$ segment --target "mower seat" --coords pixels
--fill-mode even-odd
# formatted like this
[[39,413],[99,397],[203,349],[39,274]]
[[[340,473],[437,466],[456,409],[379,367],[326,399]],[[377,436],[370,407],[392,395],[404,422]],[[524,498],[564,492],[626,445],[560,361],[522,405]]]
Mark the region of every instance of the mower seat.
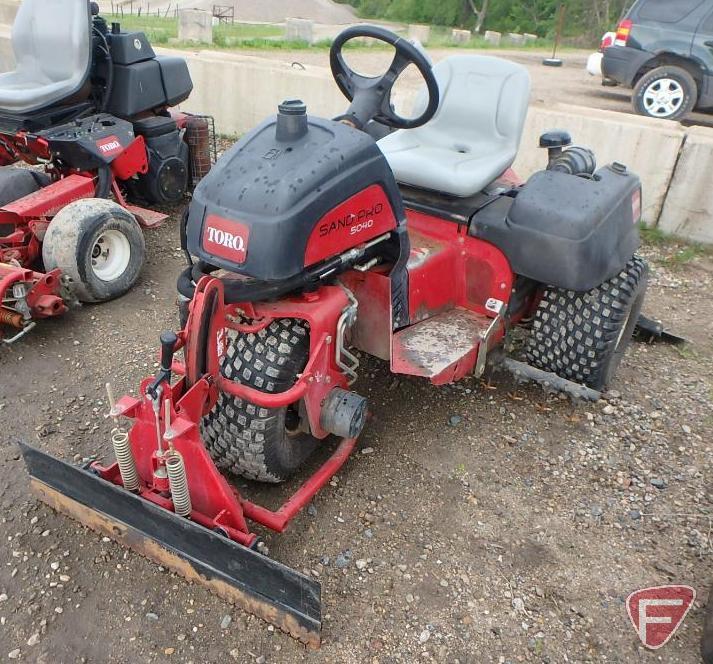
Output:
[[78,94],[86,83],[91,67],[91,16],[89,0],[24,0],[19,9],[12,31],[12,45],[16,62],[16,70],[0,74],[0,110],[14,114],[31,112],[57,104]]
[[[433,70],[439,85],[441,101],[438,111],[428,123],[418,128],[393,132],[379,141],[379,146],[386,157],[398,182],[461,197],[473,196],[484,189],[511,166],[517,154],[529,102],[530,78],[526,68],[501,58],[473,55],[456,55],[447,58],[436,65]],[[423,94],[416,104],[417,108],[426,107]]]

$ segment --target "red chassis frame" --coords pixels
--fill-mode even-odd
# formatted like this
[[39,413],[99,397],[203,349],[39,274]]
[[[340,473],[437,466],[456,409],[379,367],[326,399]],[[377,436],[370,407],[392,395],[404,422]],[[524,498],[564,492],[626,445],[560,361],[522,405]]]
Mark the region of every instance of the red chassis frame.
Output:
[[[16,299],[11,288],[21,282],[26,293],[26,302],[32,319],[46,318],[63,314],[67,309],[61,293],[61,275],[56,271],[49,274],[44,274],[28,269],[41,258],[41,245],[52,217],[66,205],[79,199],[95,197],[97,188],[97,173],[55,167],[47,140],[26,132],[15,134],[0,134],[0,166],[5,166],[21,160],[32,165],[47,164],[47,171],[53,182],[37,191],[0,208],[0,227],[12,227],[11,232],[0,237],[0,330],[3,325],[20,330],[25,329],[29,321],[24,316],[2,305]],[[117,180],[126,180],[137,174],[147,174],[149,166],[146,147],[143,136],[138,136],[110,163],[111,190],[118,203],[133,213],[143,228],[155,227],[166,219],[167,215],[127,204]],[[179,126],[185,123],[186,115],[174,114]]]
[[[184,362],[174,360],[172,370],[183,377],[174,385],[162,384],[158,405],[149,397],[147,391],[154,379],[148,378],[141,383],[140,398],[124,396],[117,404],[111,415],[131,417],[135,422],[129,433],[129,440],[141,483],[139,496],[171,511],[174,503],[166,495],[168,486],[162,473],[155,472],[165,464],[164,454],[169,446],[180,453],[184,460],[193,509],[191,519],[202,526],[218,531],[244,546],[253,547],[258,540],[247,524],[248,519],[281,533],[289,523],[343,465],[354,448],[357,439],[344,439],[331,456],[279,510],[271,511],[244,498],[226,480],[217,469],[200,438],[199,422],[214,406],[220,390],[267,408],[283,407],[304,399],[312,431],[319,439],[327,436],[319,421],[321,405],[327,394],[336,387],[347,387],[347,380],[336,364],[334,353],[337,321],[350,302],[343,289],[335,286],[326,286],[313,293],[279,302],[254,305],[225,305],[222,281],[205,276],[197,286],[186,327],[179,333],[176,350],[184,349]],[[268,326],[273,319],[286,317],[299,318],[308,322],[311,330],[310,359],[294,387],[279,394],[267,394],[222,378],[219,368],[227,331],[255,332]],[[92,469],[104,479],[123,486],[118,463],[108,467],[93,463]],[[247,315],[256,322],[248,325],[236,322]],[[163,450],[159,450],[157,427],[161,433]],[[167,428],[166,403],[170,414]]]
[[[248,526],[248,519],[276,532],[283,532],[288,524],[344,464],[355,447],[356,439],[343,439],[329,459],[275,512],[245,499],[219,472],[200,437],[200,420],[213,408],[221,391],[265,408],[280,408],[303,400],[312,435],[321,439],[329,435],[320,424],[321,407],[331,389],[348,387],[348,380],[336,362],[338,320],[353,303],[346,289],[353,290],[360,307],[365,307],[364,325],[371,327],[371,344],[364,342],[364,329],[356,329],[352,343],[372,353],[385,337],[391,348],[387,355],[395,372],[422,375],[418,368],[397,357],[398,333],[391,330],[389,270],[377,268],[364,272],[353,270],[341,276],[342,285],[324,286],[315,291],[275,302],[236,305],[225,303],[223,282],[207,275],[197,285],[186,326],[179,334],[175,350],[183,349],[183,361],[173,360],[172,371],[182,378],[173,386],[164,381],[157,403],[146,392],[153,381],[152,377],[142,381],[139,398],[125,396],[118,402],[111,415],[133,418],[129,441],[140,479],[139,496],[170,511],[174,510],[164,473],[156,472],[164,463],[165,452],[171,447],[183,456],[192,503],[191,520],[248,547],[256,545],[257,537]],[[467,228],[445,220],[409,211],[409,231],[411,236],[410,295],[414,325],[450,307],[464,309],[496,326],[490,345],[502,339],[506,325],[496,312],[487,307],[488,300],[496,297],[506,303],[510,299],[514,277],[505,256],[490,244],[467,236]],[[255,333],[281,317],[306,320],[310,328],[310,356],[303,372],[289,390],[281,393],[265,393],[221,377],[220,362],[226,349],[227,332]],[[437,384],[456,381],[475,370],[481,337],[471,338],[472,349],[458,363],[430,380]],[[107,467],[94,463],[92,469],[104,479],[122,487],[123,483],[117,462]]]

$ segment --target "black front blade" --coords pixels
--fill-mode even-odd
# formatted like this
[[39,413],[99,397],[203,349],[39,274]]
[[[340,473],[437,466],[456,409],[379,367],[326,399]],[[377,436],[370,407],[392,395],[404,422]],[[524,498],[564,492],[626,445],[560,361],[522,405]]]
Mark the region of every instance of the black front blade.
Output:
[[647,317],[643,315],[640,315],[635,328],[635,337],[645,341],[652,341],[659,340],[676,345],[687,343],[687,339],[677,335],[665,329],[662,323],[653,319]]
[[68,464],[21,442],[20,447],[31,478],[31,486],[34,493],[51,507],[118,541],[192,581],[201,583],[217,594],[272,624],[312,647],[319,647],[321,624],[321,587],[319,582],[143,499],[87,471]]

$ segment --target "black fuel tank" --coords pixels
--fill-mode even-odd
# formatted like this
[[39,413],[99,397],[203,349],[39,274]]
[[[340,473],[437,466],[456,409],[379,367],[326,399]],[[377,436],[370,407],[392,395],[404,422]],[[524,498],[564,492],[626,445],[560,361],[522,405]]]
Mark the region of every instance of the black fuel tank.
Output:
[[393,174],[384,156],[371,137],[342,123],[308,116],[302,102],[282,103],[279,115],[266,121],[241,139],[221,158],[197,187],[190,205],[187,226],[188,248],[191,254],[212,265],[263,280],[285,279],[299,274],[303,269],[389,231],[405,221],[403,205]]

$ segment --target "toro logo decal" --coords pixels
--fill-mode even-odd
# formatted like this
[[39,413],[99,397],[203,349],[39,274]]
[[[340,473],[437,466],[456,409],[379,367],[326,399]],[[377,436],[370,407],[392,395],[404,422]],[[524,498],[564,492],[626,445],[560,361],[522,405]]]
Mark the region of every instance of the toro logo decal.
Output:
[[223,218],[217,215],[208,215],[205,222],[202,240],[203,250],[237,264],[243,264],[247,258],[247,254],[250,228],[243,223],[233,220]]
[[388,199],[382,187],[378,185],[372,185],[363,191],[344,201],[321,219],[313,229],[306,248],[304,265],[311,265],[335,254],[356,246],[380,235],[388,232],[396,227],[396,219]]
[[683,585],[669,585],[646,588],[631,593],[626,601],[626,606],[629,617],[642,643],[652,650],[660,648],[668,642],[682,623],[695,598],[695,590],[691,587]]
[[112,156],[123,150],[123,147],[118,138],[114,135],[96,141],[96,145],[103,156]]

